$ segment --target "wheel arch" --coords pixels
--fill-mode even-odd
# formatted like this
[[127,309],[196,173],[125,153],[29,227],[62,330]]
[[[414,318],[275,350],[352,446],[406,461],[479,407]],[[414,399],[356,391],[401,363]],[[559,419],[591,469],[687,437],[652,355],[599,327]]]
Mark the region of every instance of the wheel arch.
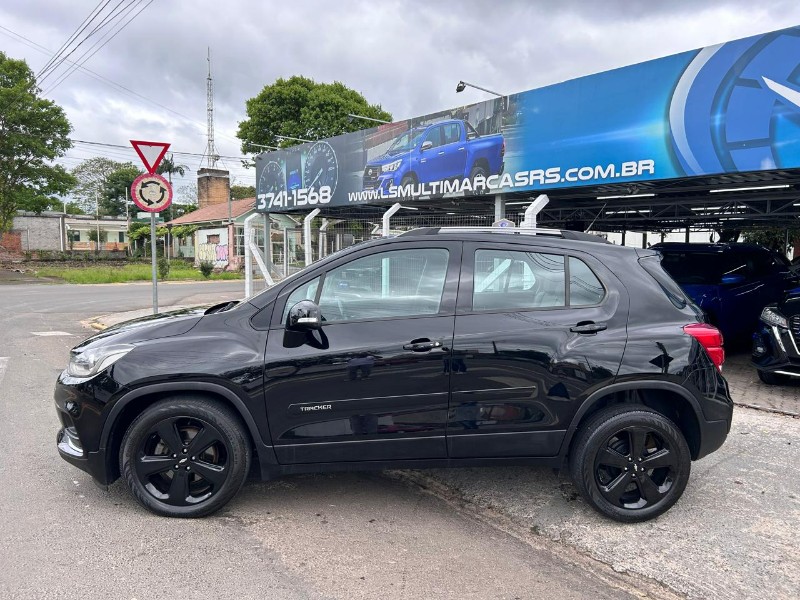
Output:
[[104,451],[109,484],[119,477],[119,455],[122,440],[130,424],[148,407],[164,398],[180,396],[200,396],[217,402],[230,408],[241,421],[256,453],[259,461],[274,462],[274,457],[264,456],[265,444],[256,424],[245,404],[233,391],[219,384],[208,382],[186,382],[182,383],[162,383],[135,389],[127,393],[114,404],[105,421],[100,441],[100,449]]
[[472,164],[470,168],[470,173],[476,166],[482,166],[486,171],[488,176],[490,172],[490,164],[488,158],[484,156],[476,156],[473,160]]
[[692,460],[697,460],[701,446],[701,436],[700,421],[702,414],[698,401],[690,392],[678,384],[666,381],[645,381],[612,384],[594,392],[581,405],[572,420],[562,443],[559,455],[562,467],[565,465],[579,430],[594,414],[608,406],[623,404],[643,405],[672,420],[682,433],[689,447]]

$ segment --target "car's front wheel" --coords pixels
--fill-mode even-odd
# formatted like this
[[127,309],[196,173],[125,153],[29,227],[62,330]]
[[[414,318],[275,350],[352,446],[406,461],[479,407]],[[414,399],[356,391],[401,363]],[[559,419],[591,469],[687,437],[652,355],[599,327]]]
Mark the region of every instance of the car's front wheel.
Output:
[[181,398],[161,400],[151,406],[132,422],[123,439],[120,454],[120,470],[132,494],[143,506],[160,515],[174,517],[203,517],[223,507],[240,489],[249,471],[251,451],[249,439],[238,418],[226,407],[204,398]]
[[638,522],[651,519],[665,512],[680,498],[687,484],[691,467],[691,457],[685,438],[675,424],[666,417],[643,406],[617,405],[603,410],[591,417],[579,433],[570,458],[570,469],[573,482],[590,505],[604,515],[621,522]]

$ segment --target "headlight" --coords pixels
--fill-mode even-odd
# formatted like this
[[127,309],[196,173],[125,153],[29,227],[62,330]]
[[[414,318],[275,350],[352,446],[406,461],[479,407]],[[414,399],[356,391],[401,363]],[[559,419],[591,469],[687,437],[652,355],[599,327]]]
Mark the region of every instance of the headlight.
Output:
[[93,349],[88,349],[78,353],[72,352],[67,371],[70,376],[82,378],[86,378],[94,376],[104,369],[110,366],[124,356],[134,348],[134,346],[125,344],[117,344],[115,345],[103,346]]
[[788,320],[776,310],[769,307],[765,307],[762,312],[760,318],[763,321],[769,325],[776,326],[788,329]]
[[383,173],[396,171],[402,163],[402,158],[382,166],[381,170]]

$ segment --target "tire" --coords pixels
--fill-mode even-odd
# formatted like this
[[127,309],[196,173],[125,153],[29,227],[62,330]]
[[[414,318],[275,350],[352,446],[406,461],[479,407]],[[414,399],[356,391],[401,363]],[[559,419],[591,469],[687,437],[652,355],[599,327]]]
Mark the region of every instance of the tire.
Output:
[[220,509],[235,496],[245,481],[250,468],[251,446],[248,436],[236,415],[226,407],[204,398],[179,397],[160,401],[149,407],[135,419],[126,432],[122,442],[120,456],[120,471],[131,492],[138,502],[151,511],[161,516],[190,518],[206,516]]
[[[470,172],[469,179],[473,184],[473,188],[476,192],[485,191],[487,188],[485,184],[485,180],[487,176],[487,171],[485,167],[480,164],[475,164],[472,168]],[[479,190],[475,184],[475,179],[481,175],[484,179],[484,183]]]
[[410,173],[403,176],[401,180],[400,186],[402,187],[412,185],[417,185],[417,179],[414,175]]
[[768,385],[781,385],[787,383],[788,378],[782,375],[766,371],[761,370],[757,370],[758,376],[760,380],[764,383]]
[[574,483],[581,494],[594,509],[613,520],[629,523],[645,521],[663,514],[680,498],[687,484],[691,468],[691,456],[685,438],[675,424],[664,416],[640,405],[616,405],[607,408],[592,416],[579,432],[570,457],[570,472]]

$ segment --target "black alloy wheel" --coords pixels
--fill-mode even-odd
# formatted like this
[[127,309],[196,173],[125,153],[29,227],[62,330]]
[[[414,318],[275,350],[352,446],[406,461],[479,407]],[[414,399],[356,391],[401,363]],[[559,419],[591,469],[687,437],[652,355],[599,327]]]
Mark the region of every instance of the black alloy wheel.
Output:
[[225,407],[204,399],[181,399],[159,401],[144,412],[131,424],[123,440],[120,461],[121,472],[136,499],[148,509],[160,515],[178,517],[193,517],[204,516],[219,509],[237,493],[248,474],[250,459],[250,443],[237,417]]
[[667,418],[642,406],[621,405],[608,408],[592,418],[579,434],[570,463],[573,480],[583,496],[596,510],[618,521],[635,522],[651,519],[668,510],[681,496],[688,481],[691,459],[686,441],[678,428]]

